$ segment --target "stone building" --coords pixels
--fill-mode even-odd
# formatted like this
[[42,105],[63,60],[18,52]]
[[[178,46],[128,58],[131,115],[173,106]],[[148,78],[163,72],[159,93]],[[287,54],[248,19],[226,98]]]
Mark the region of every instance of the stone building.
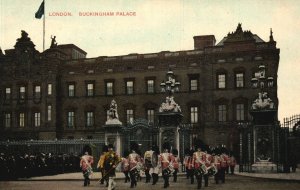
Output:
[[[278,110],[277,77],[280,50],[276,46],[272,33],[267,41],[262,40],[259,36],[249,31],[244,31],[240,23],[234,32],[229,33],[217,44],[214,35],[194,36],[194,49],[174,52],[164,51],[156,53],[140,54],[135,53],[127,55],[115,56],[102,56],[91,58],[86,58],[86,52],[73,44],[56,45],[42,52],[35,50],[34,45],[26,32],[22,30],[22,36],[18,39],[13,49],[5,50],[5,53],[0,52],[0,62],[1,122],[0,126],[1,140],[54,139],[78,139],[82,138],[97,139],[104,139],[107,131],[105,124],[107,120],[110,104],[113,99],[117,102],[119,119],[122,123],[121,133],[131,128],[127,136],[130,141],[136,140],[140,142],[144,142],[148,145],[154,141],[159,141],[157,134],[158,119],[157,114],[161,104],[165,99],[166,95],[161,90],[161,82],[166,80],[166,74],[169,70],[173,71],[176,79],[181,84],[179,92],[174,93],[174,97],[181,109],[183,118],[178,127],[188,131],[188,144],[192,145],[195,138],[200,139],[212,146],[223,144],[231,150],[238,151],[239,137],[238,124],[252,121],[249,110],[258,93],[259,89],[252,88],[251,79],[257,76],[259,65],[264,65],[274,82],[268,93]],[[139,126],[143,126],[146,131],[138,130]]]

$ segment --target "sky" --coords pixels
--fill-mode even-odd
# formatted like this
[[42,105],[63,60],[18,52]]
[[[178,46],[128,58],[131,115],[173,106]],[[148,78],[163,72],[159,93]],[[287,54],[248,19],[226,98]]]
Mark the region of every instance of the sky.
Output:
[[[51,36],[56,36],[57,44],[74,44],[86,51],[88,58],[102,56],[126,55],[132,53],[154,53],[162,51],[176,51],[193,49],[193,36],[202,35],[215,35],[217,43],[230,32],[235,31],[238,23],[242,23],[243,30],[249,30],[260,37],[265,41],[269,41],[270,29],[272,27],[274,39],[280,51],[280,58],[278,75],[279,119],[282,123],[284,117],[300,114],[300,87],[299,83],[300,63],[300,42],[299,38],[300,24],[300,1],[296,0],[204,0],[77,0],[45,0],[45,49],[49,48],[51,43]],[[21,34],[21,30],[25,30],[40,52],[43,52],[43,19],[36,19],[34,15],[43,0],[0,0],[0,46],[2,50],[12,49]],[[90,12],[113,13],[113,16],[80,16],[80,14]],[[122,13],[131,12],[135,16],[119,16],[117,12]],[[58,13],[62,13],[72,16],[54,16]]]

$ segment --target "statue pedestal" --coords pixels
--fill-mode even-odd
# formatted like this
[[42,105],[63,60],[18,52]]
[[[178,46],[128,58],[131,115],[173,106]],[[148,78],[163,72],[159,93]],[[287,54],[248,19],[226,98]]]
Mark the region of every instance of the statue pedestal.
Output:
[[113,144],[115,148],[116,153],[119,155],[121,155],[122,151],[122,145],[121,147],[122,139],[121,131],[122,129],[122,125],[111,124],[107,124],[103,126],[105,130],[105,143],[108,144]]
[[262,160],[257,162],[252,165],[252,172],[257,173],[277,173],[277,168],[276,164],[273,163],[267,160]]

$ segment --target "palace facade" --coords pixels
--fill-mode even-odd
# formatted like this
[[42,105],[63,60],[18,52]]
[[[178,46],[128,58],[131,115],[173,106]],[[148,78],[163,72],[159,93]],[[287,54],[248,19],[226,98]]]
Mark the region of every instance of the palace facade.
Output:
[[[217,44],[214,35],[194,36],[194,49],[185,51],[164,51],[156,53],[123,55],[119,56],[102,56],[91,58],[86,58],[86,52],[73,44],[54,45],[43,52],[38,52],[26,32],[22,30],[22,36],[18,39],[14,48],[0,52],[0,90],[1,94],[0,123],[1,140],[7,140],[80,139],[104,139],[107,131],[104,126],[108,117],[107,112],[113,99],[117,102],[119,118],[124,128],[139,124],[146,125],[150,128],[157,128],[158,124],[157,114],[161,105],[165,100],[166,94],[161,91],[161,83],[166,80],[166,73],[170,70],[174,72],[176,80],[180,82],[179,92],[174,93],[174,99],[181,109],[183,117],[179,127],[188,130],[190,145],[193,139],[197,138],[212,146],[223,144],[231,150],[239,151],[239,125],[251,122],[252,118],[249,111],[260,89],[252,88],[251,80],[258,76],[259,66],[264,65],[268,73],[274,80],[268,91],[269,96],[274,102],[276,109],[278,109],[277,78],[280,51],[277,47],[271,31],[270,38],[266,41],[249,31],[244,31],[240,23],[234,32],[229,33]],[[137,130],[136,139],[145,140],[149,135]]]

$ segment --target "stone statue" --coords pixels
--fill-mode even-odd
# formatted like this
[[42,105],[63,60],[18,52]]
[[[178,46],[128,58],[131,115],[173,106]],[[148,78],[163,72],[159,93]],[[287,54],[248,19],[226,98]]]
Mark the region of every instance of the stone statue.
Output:
[[51,44],[50,48],[52,48],[57,47],[56,38],[56,36],[52,37],[52,34],[51,37]]
[[164,102],[162,103],[160,109],[159,107],[159,112],[181,112],[181,109],[179,105],[174,101],[174,97],[172,96],[169,97],[168,95],[166,98],[166,102]]
[[269,109],[267,108],[273,109],[274,107],[274,103],[268,96],[267,92],[262,92],[264,93],[259,92],[258,94],[258,98],[254,100],[253,104],[252,105],[252,109]]
[[21,38],[18,38],[17,41],[20,42],[25,42],[30,41],[30,37],[29,39],[28,34],[26,31],[22,30],[21,31]]
[[117,106],[117,104],[115,100],[112,100],[110,105],[109,114],[112,119],[118,119]]
[[110,107],[108,111],[108,117],[106,123],[106,125],[120,125],[122,124],[119,120],[117,109],[117,104],[115,100],[112,100],[110,106]]

